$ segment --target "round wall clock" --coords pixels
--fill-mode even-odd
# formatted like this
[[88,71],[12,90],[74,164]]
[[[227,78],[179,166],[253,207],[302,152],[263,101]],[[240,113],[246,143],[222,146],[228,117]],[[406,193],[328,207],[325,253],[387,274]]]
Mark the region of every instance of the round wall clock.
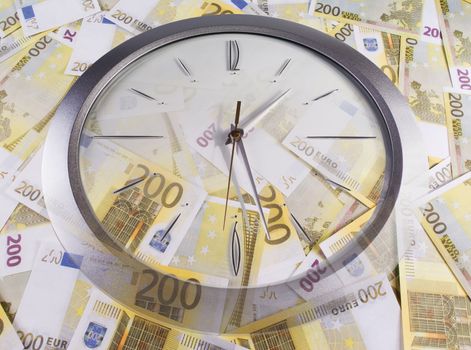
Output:
[[[405,153],[405,146],[413,144],[414,128],[404,99],[377,67],[352,49],[310,28],[277,19],[234,15],[193,19],[166,25],[133,38],[104,56],[79,79],[59,107],[46,144],[43,171],[46,203],[55,229],[65,249],[74,254],[85,275],[117,301],[148,317],[196,330],[220,333],[243,326],[255,318],[252,310],[259,293],[278,292],[278,309],[258,305],[257,319],[315,296],[320,284],[330,285],[329,278],[342,269],[359,273],[353,261],[371,247],[394,216],[401,195],[418,168],[414,149]],[[330,256],[320,251],[319,245],[340,229],[352,234],[343,247]]]

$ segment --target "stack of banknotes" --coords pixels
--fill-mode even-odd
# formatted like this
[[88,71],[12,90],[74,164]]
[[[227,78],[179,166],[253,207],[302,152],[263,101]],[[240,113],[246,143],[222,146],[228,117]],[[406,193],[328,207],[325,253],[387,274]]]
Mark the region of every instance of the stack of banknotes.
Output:
[[[279,349],[471,349],[471,0],[73,0],[72,0],[0,0],[0,350],[35,349]],[[294,288],[297,296],[295,302],[283,304],[276,291],[266,288],[253,306],[253,319],[237,322],[226,332],[206,334],[143,316],[118,303],[94,286],[80,271],[58,242],[44,202],[41,178],[41,153],[55,110],[76,80],[103,55],[125,41],[145,31],[176,20],[226,13],[280,17],[317,29],[357,50],[379,67],[406,97],[426,147],[428,192],[413,202],[417,212],[407,230],[413,231],[413,239],[396,259],[398,268],[388,271],[377,267],[384,252],[401,243],[394,238],[406,233],[397,228],[373,262],[365,262],[361,276],[338,276],[343,285],[306,305],[299,301],[312,285],[308,283]],[[316,267],[316,261],[330,256],[350,239],[350,233],[369,219],[371,212],[367,211],[351,224],[321,237],[314,248],[292,253],[310,257],[308,266],[318,277],[323,271]],[[214,319],[215,315],[198,315],[195,319]]]

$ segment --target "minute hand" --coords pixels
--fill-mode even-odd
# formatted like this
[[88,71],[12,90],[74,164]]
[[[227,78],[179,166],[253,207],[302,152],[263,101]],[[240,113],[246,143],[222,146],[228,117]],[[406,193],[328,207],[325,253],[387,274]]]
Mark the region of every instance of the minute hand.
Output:
[[257,207],[262,223],[266,236],[268,240],[271,240],[269,232],[268,227],[260,201],[257,191],[255,183],[247,156],[245,148],[242,139],[241,139],[237,142],[239,142],[239,149],[240,149],[244,164],[250,180],[252,189],[255,199]]
[[239,127],[247,132],[255,126],[261,119],[267,115],[271,108],[280,102],[291,90],[291,88],[278,94],[277,95],[244,118]]

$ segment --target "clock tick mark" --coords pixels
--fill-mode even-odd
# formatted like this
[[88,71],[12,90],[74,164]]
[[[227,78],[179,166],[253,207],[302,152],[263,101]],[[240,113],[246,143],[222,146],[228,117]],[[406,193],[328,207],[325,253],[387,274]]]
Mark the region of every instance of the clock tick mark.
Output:
[[113,194],[119,194],[131,188],[136,186],[142,182],[146,179],[146,176],[142,176],[138,178],[130,181],[128,184],[114,191],[113,190]]
[[165,233],[160,239],[161,243],[169,233],[176,223],[180,217],[181,215],[181,213],[180,212],[172,222],[168,228]]
[[378,137],[374,136],[353,136],[333,135],[331,136],[308,136],[305,138],[312,139],[348,139],[352,140],[361,139],[375,139]]
[[334,181],[329,179],[326,179],[324,180],[336,186],[344,189],[349,192],[351,192],[351,188],[350,190],[349,188],[338,183]]
[[163,138],[163,136],[157,135],[96,135],[91,137],[94,139],[159,139]]
[[304,229],[300,223],[292,213],[290,213],[291,216],[294,221],[295,225],[303,234],[309,242],[309,243],[313,243],[312,239],[309,236]]
[[182,69],[183,73],[189,78],[191,82],[196,82],[196,79],[193,78],[191,72],[187,66],[181,59],[177,57],[176,60],[176,61],[181,69]]
[[303,105],[309,105],[310,102],[314,102],[324,98],[330,95],[339,91],[339,89],[335,89],[330,91],[329,91],[315,98],[310,101],[304,102]]
[[[280,77],[286,69],[293,59],[289,58],[288,59],[284,61],[284,62],[278,71],[275,75],[275,77]],[[276,78],[271,82],[275,83],[277,82]]]
[[335,89],[333,90],[332,90],[326,93],[319,96],[312,100],[313,101],[317,101],[330,95],[334,93],[339,91],[339,89]]
[[142,97],[147,98],[145,99],[156,101],[156,99],[149,95],[134,88],[133,88],[128,89],[132,92],[136,93],[137,94]]

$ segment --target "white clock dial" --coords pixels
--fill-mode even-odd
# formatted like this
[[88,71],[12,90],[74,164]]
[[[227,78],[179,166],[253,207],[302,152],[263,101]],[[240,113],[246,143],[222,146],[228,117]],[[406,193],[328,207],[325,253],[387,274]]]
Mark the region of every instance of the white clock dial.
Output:
[[[153,268],[167,265],[194,272],[227,278],[237,284],[243,283],[242,269],[258,264],[249,278],[251,285],[286,278],[304,258],[307,250],[328,234],[376,205],[383,186],[386,158],[378,112],[359,87],[334,65],[312,51],[287,41],[260,35],[233,33],[201,36],[174,43],[147,54],[130,65],[109,83],[97,98],[85,121],[80,143],[80,169],[81,179],[89,204],[108,235],[130,254]],[[251,250],[244,249],[251,237],[255,239]]]

